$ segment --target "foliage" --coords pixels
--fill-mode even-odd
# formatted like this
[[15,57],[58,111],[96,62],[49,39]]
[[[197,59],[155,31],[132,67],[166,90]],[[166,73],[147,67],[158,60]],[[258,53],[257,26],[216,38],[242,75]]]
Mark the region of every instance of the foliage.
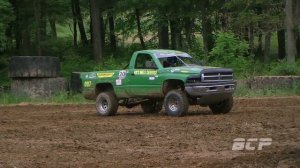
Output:
[[14,19],[13,10],[11,5],[8,0],[0,0],[0,11],[1,15],[0,20],[0,54],[2,50],[3,52],[3,48],[5,43],[5,39],[4,37],[6,29],[9,25],[7,24],[9,23]]
[[[10,80],[7,75],[9,58],[14,55],[45,55],[58,56],[62,63],[62,76],[70,78],[70,72],[116,69],[121,69],[125,67],[134,51],[142,49],[139,39],[143,40],[147,49],[158,49],[161,41],[167,41],[166,49],[173,49],[185,51],[197,59],[203,61],[208,65],[233,68],[237,78],[245,78],[254,75],[300,75],[300,63],[288,64],[284,61],[273,61],[278,59],[277,52],[277,39],[276,32],[284,29],[284,0],[226,0],[222,1],[212,0],[203,0],[199,1],[189,0],[110,0],[98,0],[101,29],[103,44],[103,60],[99,63],[94,61],[92,41],[94,36],[91,31],[90,4],[84,0],[50,0],[46,1],[40,0],[0,0],[0,11],[1,15],[0,22],[0,86],[9,87]],[[272,33],[271,47],[273,62],[269,63],[261,63],[263,51],[268,51],[264,45],[264,36],[268,33]],[[112,35],[116,36],[117,45],[116,49],[112,49]],[[81,13],[74,13],[74,2],[80,7]],[[79,39],[83,39],[83,33],[89,42],[79,43]],[[138,22],[136,18],[140,18],[140,29],[138,29]],[[81,16],[82,21],[80,21],[77,16]],[[95,48],[100,46],[95,43]],[[80,27],[79,22],[84,24]],[[299,5],[297,0],[293,1]],[[161,35],[163,30],[165,36]]]
[[200,39],[194,39],[192,43],[192,46],[191,47],[187,52],[196,59],[200,61],[202,61],[207,62],[208,60],[208,58],[203,48],[203,44]]
[[232,67],[238,76],[247,76],[253,71],[252,66],[253,68],[254,61],[252,57],[250,55],[248,51],[249,49],[249,45],[243,40],[237,38],[234,34],[230,33],[226,33],[221,32],[217,36],[215,47],[213,49],[210,53],[209,61],[213,63],[213,64],[217,66],[228,67]]
[[[94,66],[96,65],[96,62],[88,57],[87,54],[88,56],[87,52],[81,49],[73,50],[75,49],[68,49],[70,50],[65,51],[64,55],[62,59],[63,63],[62,64],[62,68],[61,70],[62,76],[67,77],[69,78],[71,73],[74,72],[79,72],[92,71]],[[84,52],[86,57],[82,57],[81,55],[83,54]],[[81,52],[82,54],[80,54]]]
[[282,60],[284,61],[273,62],[275,63],[270,64],[270,75],[284,75],[282,76],[289,75],[300,75],[300,61],[297,62],[292,64],[289,64],[285,61],[287,60]]
[[248,1],[242,0],[231,0],[224,6],[228,11],[232,12],[231,25],[232,29],[236,31],[236,32],[241,31],[248,31],[244,29],[245,27],[253,29],[253,32],[257,34],[265,32],[275,31],[283,28],[284,18],[284,14],[283,10],[284,5],[284,1],[280,0],[262,0],[256,1],[252,0]]

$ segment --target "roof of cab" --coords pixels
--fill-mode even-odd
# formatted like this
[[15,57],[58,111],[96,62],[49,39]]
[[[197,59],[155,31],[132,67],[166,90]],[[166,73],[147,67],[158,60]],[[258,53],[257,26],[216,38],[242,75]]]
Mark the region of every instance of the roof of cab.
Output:
[[138,53],[144,53],[142,52],[152,54],[159,58],[164,57],[172,56],[177,55],[175,56],[191,57],[190,55],[184,52],[175,50],[158,49],[154,50],[146,50],[138,51]]

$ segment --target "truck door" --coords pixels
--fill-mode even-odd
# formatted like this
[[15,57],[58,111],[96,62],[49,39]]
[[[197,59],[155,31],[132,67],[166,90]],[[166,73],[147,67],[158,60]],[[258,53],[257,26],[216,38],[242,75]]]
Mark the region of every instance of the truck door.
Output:
[[159,95],[161,91],[160,90],[160,83],[158,79],[159,78],[158,71],[158,67],[154,61],[151,55],[142,53],[144,54],[139,54],[137,55],[135,64],[134,68],[129,70],[129,74],[130,76],[126,82],[127,84],[128,93],[133,96],[152,96]]

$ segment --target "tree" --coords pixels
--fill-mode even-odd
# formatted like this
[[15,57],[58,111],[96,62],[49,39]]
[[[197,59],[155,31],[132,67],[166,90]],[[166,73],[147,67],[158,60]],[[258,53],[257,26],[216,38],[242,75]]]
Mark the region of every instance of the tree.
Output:
[[210,8],[208,8],[210,4],[209,0],[205,0],[201,2],[203,3],[200,8],[201,8],[201,14],[202,32],[204,47],[204,49],[207,53],[211,51],[214,45],[214,39],[213,34],[212,21],[210,17],[210,11],[208,9]]
[[286,42],[285,35],[286,37],[285,32],[285,30],[284,29],[282,30],[277,31],[278,43],[278,58],[280,59],[284,59],[286,55],[286,49],[285,44],[286,46],[285,40]]
[[296,0],[286,0],[285,13],[286,11],[286,22],[287,40],[287,59],[288,63],[294,63],[295,61],[296,56],[297,52],[296,47],[296,41],[295,18],[295,14],[296,8],[295,10],[296,4]]
[[135,10],[136,21],[138,33],[138,35],[141,45],[143,49],[147,49],[146,48],[144,40],[142,31],[141,26],[140,11],[137,7]]
[[114,16],[112,8],[111,11],[110,9],[108,13],[109,29],[110,41],[111,51],[115,51],[117,47],[117,43],[115,33],[115,23]]
[[75,14],[76,20],[78,24],[78,26],[80,33],[81,40],[84,45],[87,45],[88,43],[87,37],[86,35],[83,21],[80,7],[79,0],[72,0],[73,2],[71,3],[75,6],[74,7],[73,6],[74,10],[73,14]]
[[[252,0],[247,1],[241,0],[229,0],[226,4],[227,13],[228,11],[231,16],[230,20],[231,29],[237,34],[248,41],[250,45],[250,49],[251,53],[255,53],[259,56],[263,56],[263,61],[269,60],[269,50],[271,42],[269,38],[270,38],[270,33],[274,32],[279,31],[284,29],[284,11],[283,13],[284,5],[281,0],[262,0],[258,1]],[[281,53],[284,49],[284,41],[280,41],[280,57],[285,55]],[[258,48],[255,49],[254,40],[256,36],[258,36],[259,42]],[[262,42],[262,38],[264,34],[266,36],[265,41],[268,43],[265,43],[264,52],[263,51]],[[282,40],[282,30],[278,36]]]
[[13,6],[7,1],[0,0],[0,11],[1,15],[0,20],[0,48],[4,48],[6,44],[5,43],[6,39],[4,38],[8,38],[10,42],[11,40],[12,42],[12,22],[14,18],[15,20],[13,13]]
[[98,0],[90,0],[91,11],[90,15],[91,17],[92,31],[93,47],[94,59],[98,62],[102,61],[103,57],[103,53],[101,33],[100,30],[101,30],[100,23],[100,16],[101,14],[98,2],[96,1]]

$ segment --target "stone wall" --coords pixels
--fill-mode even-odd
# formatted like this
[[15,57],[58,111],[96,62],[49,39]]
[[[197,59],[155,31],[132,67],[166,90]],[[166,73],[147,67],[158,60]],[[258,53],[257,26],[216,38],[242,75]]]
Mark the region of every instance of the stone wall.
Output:
[[238,80],[237,83],[238,87],[244,87],[254,89],[274,88],[292,88],[294,85],[299,84],[300,84],[300,76],[257,76],[252,78],[244,80]]

